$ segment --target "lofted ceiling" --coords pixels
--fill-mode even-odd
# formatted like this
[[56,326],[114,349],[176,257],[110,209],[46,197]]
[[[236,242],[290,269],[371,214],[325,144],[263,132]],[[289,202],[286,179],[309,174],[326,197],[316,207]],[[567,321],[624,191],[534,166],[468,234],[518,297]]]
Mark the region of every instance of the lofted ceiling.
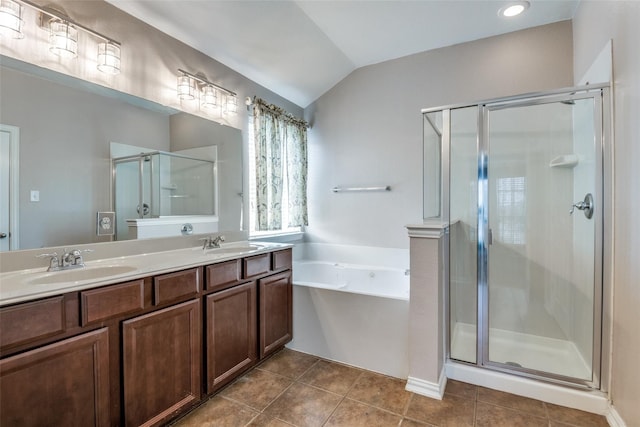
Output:
[[522,15],[508,19],[498,15],[498,10],[510,2],[490,0],[257,0],[106,0],[116,7],[215,59],[301,107],[308,105],[357,68],[420,52],[555,22],[572,19],[580,0],[530,0],[530,7]]

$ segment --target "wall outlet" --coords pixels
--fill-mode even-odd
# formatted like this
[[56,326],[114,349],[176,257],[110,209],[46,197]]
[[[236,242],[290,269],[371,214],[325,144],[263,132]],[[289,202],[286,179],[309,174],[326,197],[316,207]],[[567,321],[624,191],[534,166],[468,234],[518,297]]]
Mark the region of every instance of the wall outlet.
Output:
[[30,193],[30,201],[33,202],[38,202],[40,201],[40,197],[39,192],[38,190],[31,190]]
[[96,225],[97,235],[114,235],[115,231],[115,212],[97,212],[97,221]]

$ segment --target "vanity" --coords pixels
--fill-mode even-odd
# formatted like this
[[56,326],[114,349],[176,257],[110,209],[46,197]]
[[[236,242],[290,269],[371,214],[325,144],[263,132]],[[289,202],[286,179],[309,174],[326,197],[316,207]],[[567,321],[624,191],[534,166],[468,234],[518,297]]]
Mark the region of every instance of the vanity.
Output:
[[46,273],[43,268],[1,273],[0,281],[0,425],[57,426],[145,426],[162,425],[191,409],[263,359],[284,346],[292,337],[292,252],[291,245],[241,242],[234,242],[214,249],[193,247],[92,261],[84,268]]

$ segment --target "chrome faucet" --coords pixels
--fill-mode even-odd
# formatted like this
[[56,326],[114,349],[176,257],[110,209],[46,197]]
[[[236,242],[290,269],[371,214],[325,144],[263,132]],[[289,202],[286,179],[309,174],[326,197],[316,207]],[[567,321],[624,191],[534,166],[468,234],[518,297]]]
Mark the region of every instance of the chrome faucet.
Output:
[[82,251],[78,250],[74,250],[68,251],[64,248],[64,253],[59,259],[57,252],[37,255],[37,258],[50,257],[48,271],[58,271],[85,267],[85,266],[81,252],[94,252],[90,249],[86,249]]
[[214,237],[212,236],[208,236],[207,238],[201,239],[199,239],[204,241],[203,246],[203,250],[209,249],[220,248],[220,243],[225,241],[225,237],[223,235],[219,235]]

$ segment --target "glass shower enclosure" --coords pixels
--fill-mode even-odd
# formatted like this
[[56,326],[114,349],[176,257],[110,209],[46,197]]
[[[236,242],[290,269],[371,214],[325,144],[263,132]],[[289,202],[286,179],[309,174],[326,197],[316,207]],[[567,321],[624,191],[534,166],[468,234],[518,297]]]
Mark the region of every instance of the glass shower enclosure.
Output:
[[451,360],[494,370],[576,386],[600,388],[600,378],[603,280],[602,276],[604,159],[607,87],[602,85],[510,98],[459,106],[423,110],[425,150],[425,218],[438,217],[449,224],[448,355]]
[[216,169],[214,161],[193,158],[169,152],[156,151],[112,159],[113,201],[116,214],[116,240],[126,240],[129,235],[127,220],[138,218],[159,218],[172,216],[217,215],[218,195],[216,190]]

